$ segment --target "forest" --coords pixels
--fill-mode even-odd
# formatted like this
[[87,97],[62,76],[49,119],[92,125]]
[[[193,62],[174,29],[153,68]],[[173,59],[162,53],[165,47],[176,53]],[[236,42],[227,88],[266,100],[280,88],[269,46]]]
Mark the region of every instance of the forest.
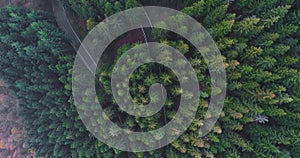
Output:
[[[210,102],[210,97],[222,92],[211,88],[211,79],[207,64],[200,53],[188,40],[173,32],[157,28],[134,29],[124,34],[112,42],[101,58],[102,64],[98,63],[95,78],[96,96],[109,119],[122,128],[134,131],[148,131],[160,128],[173,119],[179,107],[180,98],[183,94],[178,78],[170,68],[158,63],[147,63],[137,68],[129,77],[129,90],[134,103],[145,105],[152,101],[158,101],[158,94],[149,95],[149,88],[156,83],[161,83],[168,94],[163,107],[158,113],[148,117],[135,117],[121,110],[113,96],[111,79],[114,67],[123,54],[129,50],[150,40],[174,47],[187,58],[196,73],[201,89],[196,117],[186,131],[173,130],[172,135],[183,133],[179,138],[163,148],[145,152],[128,152],[113,148],[97,139],[85,126],[77,111],[72,90],[73,79],[84,81],[84,76],[73,77],[73,68],[77,50],[72,46],[70,38],[57,22],[52,12],[29,8],[9,6],[0,9],[0,121],[0,157],[27,158],[25,157],[52,158],[149,158],[224,158],[296,158],[300,157],[300,0],[169,0],[165,1],[153,0],[59,0],[63,7],[75,14],[73,21],[83,24],[80,31],[87,33],[93,29],[97,24],[113,14],[132,8],[146,6],[161,6],[178,10],[196,19],[208,32],[216,44],[222,56],[227,78],[226,96],[221,114],[211,131],[203,137],[199,128],[205,126],[204,118]],[[91,120],[92,126],[100,126],[112,137],[116,137],[121,133],[116,129],[105,125],[100,120]],[[180,61],[170,60],[163,56],[158,56],[162,60],[167,60],[178,67],[182,66]],[[179,25],[184,23],[184,19],[177,18],[175,22],[165,23],[165,25]],[[85,117],[100,115],[92,112],[94,107],[91,107]],[[156,137],[158,141],[166,133],[158,133]],[[124,95],[124,91],[118,91],[119,98]],[[122,66],[120,73],[124,73],[127,68]],[[145,146],[153,140],[142,142]],[[82,94],[89,95],[90,91],[86,90]],[[3,89],[9,89],[9,93],[2,92]],[[142,53],[136,55],[143,59]],[[87,103],[91,102],[87,99],[82,101]],[[130,148],[139,148],[139,146],[131,146]],[[121,141],[115,144],[123,145]],[[187,99],[192,96],[184,95]],[[185,31],[184,27],[178,29]]]

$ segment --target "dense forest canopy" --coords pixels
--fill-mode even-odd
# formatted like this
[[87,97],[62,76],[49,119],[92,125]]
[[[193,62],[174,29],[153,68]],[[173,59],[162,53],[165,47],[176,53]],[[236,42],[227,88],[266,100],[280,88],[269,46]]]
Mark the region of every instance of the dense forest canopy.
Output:
[[[120,151],[112,148],[98,140],[89,133],[81,121],[74,105],[72,93],[72,68],[75,56],[75,51],[71,49],[66,37],[58,28],[50,15],[43,12],[11,7],[0,10],[0,54],[1,58],[0,71],[1,79],[9,83],[9,88],[15,92],[17,96],[28,138],[27,145],[34,148],[37,156],[60,157],[166,157],[174,158],[179,157],[290,157],[295,158],[300,155],[300,65],[299,61],[300,43],[300,19],[299,0],[269,0],[265,1],[251,0],[194,0],[182,1],[176,0],[163,2],[147,0],[138,1],[134,0],[123,1],[107,0],[62,0],[65,6],[73,8],[86,22],[88,30],[106,17],[122,10],[144,5],[159,5],[177,9],[193,17],[205,27],[215,41],[223,57],[227,75],[227,95],[224,107],[220,117],[210,133],[203,137],[199,137],[199,129],[203,124],[203,118],[208,107],[210,94],[210,78],[207,66],[200,53],[188,42],[183,38],[171,32],[159,29],[152,29],[152,37],[154,41],[160,42],[174,47],[187,57],[193,67],[198,67],[195,71],[201,87],[201,93],[198,111],[195,119],[190,127],[175,141],[161,149],[143,153],[133,153]],[[154,83],[158,82],[164,85],[168,93],[168,97],[164,107],[160,112],[150,117],[140,118],[131,116],[121,111],[112,96],[110,84],[111,72],[117,60],[126,51],[144,41],[130,42],[122,42],[122,46],[118,47],[118,41],[128,37],[124,35],[118,39],[104,54],[104,63],[98,66],[96,78],[97,96],[110,119],[120,126],[137,131],[146,131],[159,128],[172,119],[178,108],[178,98],[182,93],[176,77],[170,69],[162,65],[154,63],[145,64],[134,71],[130,78],[130,92],[136,103],[145,104],[149,102],[148,88]],[[112,137],[118,135],[118,130],[108,129]],[[102,123],[95,120],[95,126]],[[82,92],[88,94],[89,90]],[[183,23],[179,18],[178,23]],[[174,133],[179,132],[174,129]]]

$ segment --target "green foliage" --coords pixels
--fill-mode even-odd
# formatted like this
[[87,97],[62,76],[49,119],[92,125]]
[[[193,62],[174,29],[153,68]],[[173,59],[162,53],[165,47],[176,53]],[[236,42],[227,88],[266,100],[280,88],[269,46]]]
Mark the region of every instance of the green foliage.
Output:
[[[152,33],[153,39],[178,49],[182,54],[188,58],[196,73],[201,87],[201,93],[198,111],[192,125],[176,140],[169,145],[161,149],[143,153],[132,153],[122,152],[111,148],[97,140],[87,132],[76,111],[71,94],[71,87],[72,63],[75,55],[68,45],[63,35],[49,19],[48,14],[16,8],[0,9],[0,54],[1,58],[0,73],[1,77],[10,83],[10,88],[16,92],[21,106],[28,137],[28,144],[36,149],[38,155],[48,155],[52,157],[176,157],[295,157],[299,156],[300,140],[300,114],[300,90],[299,53],[300,19],[299,2],[295,0],[282,1],[276,0],[268,0],[264,1],[252,0],[227,1],[219,0],[190,0],[180,3],[182,11],[202,23],[214,39],[222,54],[227,76],[227,94],[225,105],[218,121],[210,133],[204,137],[198,137],[202,134],[199,128],[205,126],[203,118],[208,108],[210,93],[217,94],[219,89],[211,89],[209,73],[207,66],[199,51],[184,39],[165,30],[153,29]],[[175,117],[182,91],[175,74],[163,65],[151,63],[140,66],[130,77],[130,92],[134,102],[138,104],[148,104],[151,98],[157,102],[157,93],[150,97],[148,92],[151,85],[158,82],[164,85],[168,94],[168,98],[162,110],[151,117],[141,118],[132,116],[120,110],[112,96],[110,85],[111,73],[114,65],[113,61],[98,67],[96,77],[98,98],[107,116],[114,122],[120,126],[137,131],[147,131],[159,128]],[[85,19],[90,21],[90,29],[97,22],[116,12],[141,5],[144,1],[132,0],[128,1],[96,0],[85,1],[77,0],[65,0],[65,5],[69,5]],[[119,131],[111,127],[107,127],[99,120],[92,120],[92,124],[100,126],[102,130],[106,131],[113,137],[118,135]],[[159,25],[169,25],[180,26],[185,20],[177,16],[166,20]],[[107,55],[116,56],[114,62],[125,52],[134,45],[123,45],[117,51]],[[253,117],[261,114],[267,116],[270,121],[264,124],[255,123]],[[183,63],[179,61],[173,61],[164,55],[159,59],[172,63],[180,68]],[[174,127],[171,132],[175,135],[179,135],[181,131]],[[177,27],[179,32],[186,33],[188,28],[182,27]],[[165,133],[155,133],[155,139],[161,138]],[[98,115],[93,112],[95,105],[86,115]],[[84,76],[75,78],[75,80],[84,80]],[[118,91],[118,95],[124,95],[124,91]],[[81,92],[88,96],[90,91]],[[146,140],[145,145],[154,140]],[[157,0],[146,3],[155,4]],[[143,58],[141,52],[137,57]],[[179,125],[184,120],[178,120]],[[127,70],[125,65],[122,70]],[[193,36],[201,36],[200,33]],[[182,97],[190,97],[188,94]],[[89,102],[87,98],[83,101]]]
[[1,78],[9,83],[10,88],[14,90],[17,96],[21,110],[20,114],[23,118],[23,122],[26,130],[27,143],[30,147],[34,148],[36,156],[67,157],[74,155],[85,157],[94,157],[94,155],[108,155],[102,152],[112,152],[111,149],[103,151],[102,148],[108,148],[104,145],[97,147],[94,145],[96,141],[89,142],[94,139],[87,131],[79,118],[75,108],[71,94],[71,73],[72,65],[75,55],[63,34],[56,26],[46,13],[33,11],[19,8],[10,7],[0,10],[1,17],[0,30],[0,54],[2,61],[0,67]]

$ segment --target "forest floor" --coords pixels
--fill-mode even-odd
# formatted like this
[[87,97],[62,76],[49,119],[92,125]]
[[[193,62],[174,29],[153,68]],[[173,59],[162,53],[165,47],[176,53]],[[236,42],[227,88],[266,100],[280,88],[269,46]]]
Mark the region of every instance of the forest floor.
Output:
[[34,149],[29,149],[25,143],[24,143],[26,138],[27,139],[25,134],[26,132],[22,123],[22,119],[19,115],[18,117],[19,108],[17,100],[13,97],[13,93],[11,93],[7,87],[0,80],[0,157],[3,158],[33,158],[34,156]]
[[0,0],[0,7],[3,8],[9,5],[14,6],[21,6],[23,7],[35,9],[48,11],[50,12],[52,11],[52,7],[48,7],[51,6],[51,2],[48,0]]

